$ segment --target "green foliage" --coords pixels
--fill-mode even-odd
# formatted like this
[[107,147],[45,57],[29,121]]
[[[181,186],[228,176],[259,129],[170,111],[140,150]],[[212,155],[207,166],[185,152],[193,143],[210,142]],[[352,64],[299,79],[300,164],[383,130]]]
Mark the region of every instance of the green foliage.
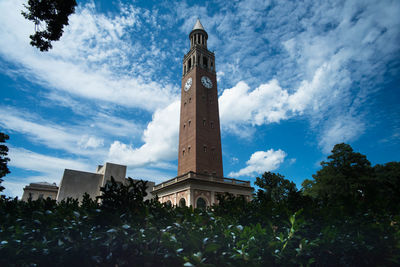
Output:
[[[49,199],[24,202],[13,199],[0,198],[0,266],[47,266],[103,266],[395,266],[400,264],[400,217],[397,205],[383,206],[387,202],[399,199],[399,163],[394,162],[373,167],[361,156],[351,157],[350,164],[343,160],[341,165],[336,154],[345,151],[341,148],[328,158],[336,163],[327,162],[317,174],[319,180],[310,183],[309,187],[300,191],[280,174],[266,173],[256,180],[261,188],[250,202],[228,194],[218,197],[219,204],[203,210],[186,207],[171,207],[160,203],[155,199],[144,201],[146,182],[129,180],[126,186],[112,180],[102,190],[102,195],[94,201],[87,194],[80,203],[76,200],[70,199],[57,203]],[[327,198],[325,190],[312,188],[325,182],[322,175],[325,167],[330,167],[329,178],[336,172],[340,180],[344,174],[351,180],[361,184],[358,188],[365,189],[364,198],[357,195],[348,198],[349,203],[344,203],[342,197]],[[361,183],[373,184],[377,182],[385,189],[375,189],[374,201],[379,203],[372,205],[365,197],[370,197],[370,186]],[[346,148],[343,159],[355,152]],[[313,193],[313,198],[302,193],[307,190]],[[352,207],[352,213],[348,212],[346,204]],[[340,188],[329,187],[340,193]],[[383,191],[390,187],[392,191]],[[359,173],[353,171],[358,167]],[[357,175],[357,179],[349,176]]]
[[268,200],[275,202],[280,202],[288,200],[289,197],[297,191],[295,183],[290,181],[286,179],[282,175],[269,172],[265,172],[260,179],[258,176],[256,179],[255,185],[259,186],[261,188],[266,190],[259,191],[259,198],[265,198]]
[[[40,49],[40,51],[47,51],[52,48],[51,42],[59,40],[63,33],[63,27],[69,24],[68,17],[75,12],[76,0],[28,0],[27,5],[24,5],[28,12],[22,11],[21,13],[25,18],[34,22],[35,26],[35,34],[29,36],[31,40],[30,44]],[[43,23],[46,27],[41,27]],[[40,29],[44,28],[44,30]]]
[[8,147],[1,143],[5,143],[9,138],[9,136],[1,132],[0,133],[0,192],[4,190],[4,188],[1,184],[3,180],[2,178],[10,172],[8,168],[7,163],[10,159],[7,157],[8,153]]
[[[317,196],[328,202],[337,203],[349,203],[355,200],[360,200],[365,195],[365,191],[372,171],[371,165],[364,155],[354,152],[350,145],[342,143],[334,146],[332,153],[328,158],[331,161],[325,162],[326,161],[321,162],[322,169],[317,172],[313,177],[315,181],[310,187],[306,189],[305,193],[310,195]],[[307,180],[305,186],[309,185]]]

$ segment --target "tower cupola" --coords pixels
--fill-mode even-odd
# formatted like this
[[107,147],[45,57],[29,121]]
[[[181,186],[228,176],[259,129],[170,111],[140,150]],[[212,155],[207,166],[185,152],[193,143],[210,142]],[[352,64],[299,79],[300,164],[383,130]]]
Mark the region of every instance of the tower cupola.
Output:
[[189,37],[191,45],[190,47],[191,49],[196,46],[201,46],[207,48],[207,43],[208,35],[204,28],[199,19],[198,18],[190,34],[189,33]]

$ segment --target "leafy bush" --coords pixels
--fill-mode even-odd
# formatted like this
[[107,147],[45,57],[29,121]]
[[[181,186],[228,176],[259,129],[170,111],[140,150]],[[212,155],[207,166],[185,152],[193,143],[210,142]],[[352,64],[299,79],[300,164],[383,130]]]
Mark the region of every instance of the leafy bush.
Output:
[[[102,189],[102,196],[93,201],[87,194],[81,203],[72,199],[58,203],[49,199],[25,202],[5,197],[0,197],[0,266],[196,266],[395,266],[400,264],[400,211],[398,202],[385,207],[391,198],[396,199],[400,182],[398,169],[400,163],[391,163],[371,167],[363,157],[359,157],[368,171],[360,170],[361,175],[358,180],[353,171],[354,162],[342,165],[342,170],[333,170],[330,163],[325,163],[316,181],[310,181],[311,185],[299,191],[280,174],[266,173],[256,181],[260,188],[251,203],[228,194],[219,198],[219,205],[203,210],[194,209],[190,207],[172,207],[159,203],[157,199],[142,201],[145,195],[146,182],[130,180],[128,185],[120,185],[113,180]],[[358,189],[349,194],[336,188],[332,174],[336,172],[342,177],[345,172],[352,173],[353,179],[349,181],[341,181],[339,185],[346,183],[349,188],[362,188],[364,195],[357,194]],[[370,193],[372,185],[380,185],[375,194]],[[368,184],[354,186],[361,181]],[[335,197],[334,192],[344,193]],[[329,179],[325,179],[323,174],[329,175]],[[331,171],[324,170],[325,166]],[[347,149],[347,153],[354,153]]]

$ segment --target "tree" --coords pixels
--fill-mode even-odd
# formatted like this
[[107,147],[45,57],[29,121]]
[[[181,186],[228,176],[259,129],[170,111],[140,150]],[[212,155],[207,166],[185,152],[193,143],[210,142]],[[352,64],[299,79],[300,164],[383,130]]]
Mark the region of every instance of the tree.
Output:
[[400,162],[390,162],[382,165],[378,164],[373,167],[374,173],[374,179],[375,183],[371,184],[369,188],[369,195],[374,196],[374,200],[375,206],[379,209],[385,208],[386,209],[390,209],[394,214],[398,214],[400,210]]
[[328,156],[329,161],[322,161],[321,164],[322,168],[314,176],[313,174],[314,181],[307,180],[303,182],[303,191],[305,195],[320,198],[331,203],[341,202],[353,202],[365,198],[366,190],[367,186],[371,180],[373,171],[370,164],[365,155],[356,152],[355,153],[350,145],[342,143],[334,146],[332,154]]
[[265,190],[266,191],[259,191],[257,195],[263,194],[266,198],[275,202],[280,202],[288,199],[290,195],[297,191],[295,183],[292,182],[286,179],[280,173],[265,172],[261,178],[257,177],[255,184],[256,185]]
[[51,42],[59,40],[63,33],[63,26],[69,24],[68,17],[75,12],[76,0],[28,0],[28,4],[24,5],[28,12],[22,11],[21,13],[25,18],[34,22],[35,26],[35,34],[30,35],[31,45],[36,47],[42,51],[47,51],[52,48]]
[[7,166],[7,163],[10,159],[7,157],[6,157],[8,154],[8,148],[6,145],[2,144],[1,143],[5,143],[9,138],[9,136],[5,134],[0,132],[0,187],[0,192],[4,190],[4,187],[1,186],[1,182],[4,180],[1,178],[8,174],[10,172]]

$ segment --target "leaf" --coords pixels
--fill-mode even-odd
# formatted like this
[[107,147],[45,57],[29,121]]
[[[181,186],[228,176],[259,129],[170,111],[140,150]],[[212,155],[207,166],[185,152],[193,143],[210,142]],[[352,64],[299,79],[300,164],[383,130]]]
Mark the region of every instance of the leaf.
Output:
[[221,246],[221,245],[214,243],[210,243],[212,244],[208,244],[205,248],[205,251],[206,253],[213,252],[217,251]]

